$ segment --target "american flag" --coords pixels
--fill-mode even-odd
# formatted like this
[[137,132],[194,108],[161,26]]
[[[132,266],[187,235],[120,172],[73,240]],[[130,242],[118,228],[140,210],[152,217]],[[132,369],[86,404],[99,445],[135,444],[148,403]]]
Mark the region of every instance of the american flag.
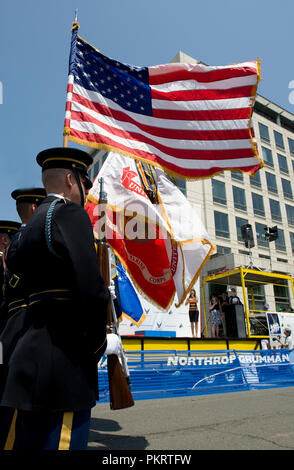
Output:
[[116,151],[161,167],[169,174],[186,178],[198,178],[209,177],[226,169],[253,174],[264,165],[258,155],[251,118],[259,77],[259,62],[248,62],[226,66],[208,66],[201,64],[171,63],[164,65],[145,67],[131,66],[105,56],[84,40],[74,30],[72,38],[66,108],[64,133],[71,140],[85,146]]

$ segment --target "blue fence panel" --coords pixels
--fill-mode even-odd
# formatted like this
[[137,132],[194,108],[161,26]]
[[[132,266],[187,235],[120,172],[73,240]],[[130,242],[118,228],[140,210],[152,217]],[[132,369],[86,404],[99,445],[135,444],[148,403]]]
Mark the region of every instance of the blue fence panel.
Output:
[[[163,351],[130,351],[126,352],[131,381],[131,389],[134,400],[157,398],[163,398],[179,396],[189,396],[214,393],[221,393],[263,388],[270,388],[288,386],[294,386],[294,377],[293,350],[271,350],[249,351],[223,350],[211,351],[187,351],[165,350]],[[98,367],[100,403],[109,401],[109,393],[106,357],[103,357]]]

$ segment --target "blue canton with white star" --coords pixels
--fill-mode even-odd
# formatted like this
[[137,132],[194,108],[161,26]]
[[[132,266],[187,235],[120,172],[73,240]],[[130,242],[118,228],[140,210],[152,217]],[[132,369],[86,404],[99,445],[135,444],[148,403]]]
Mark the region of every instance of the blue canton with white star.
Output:
[[106,98],[113,101],[126,110],[136,113],[152,116],[151,95],[151,90],[149,84],[148,68],[128,65],[117,61],[107,57],[102,54],[92,46],[77,36],[72,44],[69,73],[73,74],[75,83],[80,85],[86,89],[100,93]]

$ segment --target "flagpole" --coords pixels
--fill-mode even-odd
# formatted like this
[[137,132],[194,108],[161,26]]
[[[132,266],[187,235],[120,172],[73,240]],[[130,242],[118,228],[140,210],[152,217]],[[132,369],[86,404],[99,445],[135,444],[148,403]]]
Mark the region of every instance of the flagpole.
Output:
[[[128,384],[130,385],[130,375],[125,355],[125,350],[124,352],[123,348],[120,354],[120,358],[122,363],[122,368],[126,379]],[[119,333],[119,326],[117,317],[113,300],[112,296],[110,300],[111,302],[111,306],[112,316],[115,334],[121,339],[121,337]],[[108,253],[109,267],[110,279],[111,277],[111,251],[108,245]]]
[[68,137],[66,134],[63,139],[63,147],[68,147]]
[[[123,349],[122,348],[119,355],[120,357],[120,361],[117,355],[113,354],[107,356],[107,365],[109,381],[110,403],[110,409],[118,409],[127,408],[134,405],[133,398],[130,389],[130,382],[129,373]],[[97,252],[99,265],[101,274],[106,286],[110,286],[111,270],[110,250],[105,235],[98,240],[98,248]],[[112,296],[110,296],[110,301],[108,305],[107,319],[108,329],[118,336],[120,338],[118,331],[118,326],[116,314]],[[104,191],[103,178],[99,178],[100,188],[98,205],[102,205],[107,204],[107,195]],[[102,216],[100,212],[98,216]]]
[[[70,56],[72,55],[73,51],[73,44],[74,34],[76,37],[77,33],[78,28],[79,30],[79,25],[77,17],[78,9],[76,9],[75,12],[75,17],[72,26],[72,39],[71,52]],[[68,126],[65,125],[63,133],[63,147],[68,147],[68,141],[69,131],[70,133]],[[70,115],[71,109],[71,100],[69,101],[67,100],[66,112]],[[70,92],[72,95],[72,85],[70,84],[70,80],[68,81],[67,92],[67,99]],[[70,121],[70,117],[69,120],[66,116],[65,123],[67,119]]]

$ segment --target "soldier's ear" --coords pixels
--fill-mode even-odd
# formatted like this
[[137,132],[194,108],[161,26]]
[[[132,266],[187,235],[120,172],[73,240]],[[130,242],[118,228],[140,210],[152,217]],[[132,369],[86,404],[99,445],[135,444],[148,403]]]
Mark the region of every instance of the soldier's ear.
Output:
[[33,214],[37,208],[38,207],[37,204],[32,204],[31,207],[31,213]]
[[74,183],[75,182],[74,177],[72,173],[67,173],[65,179],[66,186],[70,189],[71,189]]

